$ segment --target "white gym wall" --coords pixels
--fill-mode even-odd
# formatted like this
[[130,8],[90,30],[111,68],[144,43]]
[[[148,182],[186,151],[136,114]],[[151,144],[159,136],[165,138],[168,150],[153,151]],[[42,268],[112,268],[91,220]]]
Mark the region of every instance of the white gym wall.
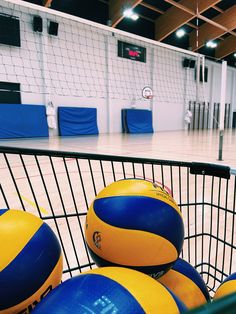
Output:
[[[196,89],[195,70],[183,68],[182,64],[183,58],[197,59],[197,54],[172,47],[143,38],[59,12],[43,8],[27,3],[19,6],[15,0],[8,2],[0,0],[1,12],[19,17],[21,33],[21,48],[0,45],[0,56],[1,60],[0,81],[21,82],[22,104],[47,104],[48,101],[52,101],[55,107],[62,106],[96,107],[98,111],[98,125],[100,133],[112,133],[121,132],[121,108],[153,109],[153,125],[155,131],[178,130],[184,129],[184,114],[188,102],[196,100]],[[208,67],[208,83],[199,83],[198,101],[208,101],[212,103],[220,101],[221,64],[205,60]],[[123,41],[138,45],[146,48],[146,63],[121,58],[117,56],[117,40]],[[226,102],[232,103],[232,111],[236,109],[236,69],[228,67]],[[34,15],[40,15],[43,20],[43,33],[33,32],[32,20]],[[52,36],[47,34],[47,25],[49,20],[59,22],[58,36]],[[154,100],[143,100],[141,94],[142,89],[146,85],[153,86]]]

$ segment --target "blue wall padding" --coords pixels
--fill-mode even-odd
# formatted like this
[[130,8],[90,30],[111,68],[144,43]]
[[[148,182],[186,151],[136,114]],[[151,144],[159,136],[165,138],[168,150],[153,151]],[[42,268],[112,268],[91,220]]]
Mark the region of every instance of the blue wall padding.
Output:
[[63,136],[82,135],[87,135],[98,134],[97,117],[97,108],[89,108],[67,107],[58,107],[58,113],[59,131],[59,135]]
[[11,104],[0,104],[0,138],[4,139],[7,138],[20,138],[43,137],[49,137],[48,126],[47,121],[46,110],[45,106],[41,105],[33,105]]
[[127,126],[128,133],[153,133],[152,116],[152,111],[148,110],[140,109],[126,109],[126,113],[123,113],[123,118],[125,115],[126,128]]

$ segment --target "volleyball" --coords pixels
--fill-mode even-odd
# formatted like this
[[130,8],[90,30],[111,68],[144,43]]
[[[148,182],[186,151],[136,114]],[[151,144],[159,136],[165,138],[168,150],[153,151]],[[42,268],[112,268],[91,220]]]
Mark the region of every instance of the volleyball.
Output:
[[21,210],[0,210],[0,250],[1,254],[0,263],[0,314],[29,313],[34,307],[46,294],[60,283],[62,276],[62,257],[60,245],[55,235],[49,226],[39,218],[31,214]]
[[223,282],[218,288],[214,296],[214,299],[220,298],[225,296],[234,292],[236,292],[236,272],[226,278]]
[[211,300],[209,294],[207,287],[205,283],[200,275],[193,266],[184,260],[179,258],[174,265],[171,270],[170,270],[160,278],[157,280],[172,291],[186,306],[189,309],[199,306]]
[[76,313],[121,313],[128,314],[133,313],[137,314],[152,313],[158,314],[169,313],[179,313],[187,309],[180,300],[162,285],[153,279],[146,275],[137,271],[125,268],[117,267],[105,267],[92,270],[67,280],[55,289],[44,299],[38,304],[33,312],[34,314],[49,313],[59,314]]
[[93,259],[98,266],[120,266],[133,268],[157,278],[168,270],[178,258],[180,252],[182,248],[184,237],[184,227],[181,213],[178,206],[174,200],[165,190],[149,181],[140,179],[127,179],[115,182],[104,188],[97,196],[90,207],[88,211],[86,222],[85,235],[88,248]]

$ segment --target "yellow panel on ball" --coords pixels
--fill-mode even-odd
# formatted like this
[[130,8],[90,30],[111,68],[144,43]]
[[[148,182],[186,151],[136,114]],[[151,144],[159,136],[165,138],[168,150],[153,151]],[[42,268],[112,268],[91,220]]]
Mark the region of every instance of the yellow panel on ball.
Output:
[[61,282],[62,274],[62,256],[59,242],[50,227],[39,218],[29,213],[19,210],[0,210],[0,241],[1,260],[0,265],[1,269],[0,274],[0,314],[29,313],[39,301]]
[[[88,220],[93,222],[99,232],[99,234],[94,234],[93,228],[88,228],[86,236],[89,247],[93,247],[94,253],[100,256],[100,257],[116,264],[131,266],[133,265],[140,266],[147,264],[150,266],[154,266],[158,264],[163,264],[170,263],[178,258],[178,254],[173,244],[166,239],[156,234],[150,233],[140,230],[133,230],[115,227],[108,224],[99,219],[93,209],[91,207],[88,216]],[[100,235],[99,244],[94,240],[94,236],[98,237]],[[163,252],[160,256],[155,253],[160,250]],[[145,254],[140,254],[140,251],[145,251]],[[114,238],[117,241],[114,243]]]
[[236,272],[226,278],[223,283],[219,286],[214,296],[214,299],[220,298],[225,296],[234,292],[236,292]]
[[206,303],[206,302],[210,301],[210,296],[207,287],[202,278],[195,268],[184,260],[179,258],[174,265],[171,270],[170,270],[160,278],[157,280],[172,291],[186,306],[189,309],[199,306]]
[[125,179],[127,180],[122,180],[115,182],[111,184],[105,188],[97,195],[97,199],[102,198],[113,196],[123,196],[121,195],[128,196],[137,196],[137,195],[150,197],[161,200],[170,205],[177,210],[177,212],[181,215],[180,209],[175,201],[172,196],[168,194],[166,190],[155,184],[150,181],[141,179]]
[[148,274],[154,277],[158,277],[167,271],[177,259],[182,248],[184,236],[184,227],[181,213],[174,199],[165,190],[149,181],[138,179],[127,179],[115,182],[103,189],[98,195],[90,207],[87,215],[85,232],[86,240],[90,253],[92,257],[98,266],[121,266],[130,267]]
[[[0,272],[9,264],[13,261],[16,256],[20,253],[23,247],[27,244],[30,239],[41,226],[43,223],[43,221],[37,217],[33,215],[27,215],[24,211],[14,210],[4,212],[1,216],[0,225],[1,223],[0,234],[0,251],[5,253],[1,255],[0,264]],[[27,228],[24,227],[27,226]]]

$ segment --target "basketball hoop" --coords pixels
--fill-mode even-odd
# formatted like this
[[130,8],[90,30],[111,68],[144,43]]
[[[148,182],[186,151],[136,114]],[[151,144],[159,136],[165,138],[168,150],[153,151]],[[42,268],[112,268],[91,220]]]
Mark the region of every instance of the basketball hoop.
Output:
[[153,98],[153,91],[151,87],[147,86],[145,86],[142,90],[142,97],[146,99],[150,99],[149,100]]

